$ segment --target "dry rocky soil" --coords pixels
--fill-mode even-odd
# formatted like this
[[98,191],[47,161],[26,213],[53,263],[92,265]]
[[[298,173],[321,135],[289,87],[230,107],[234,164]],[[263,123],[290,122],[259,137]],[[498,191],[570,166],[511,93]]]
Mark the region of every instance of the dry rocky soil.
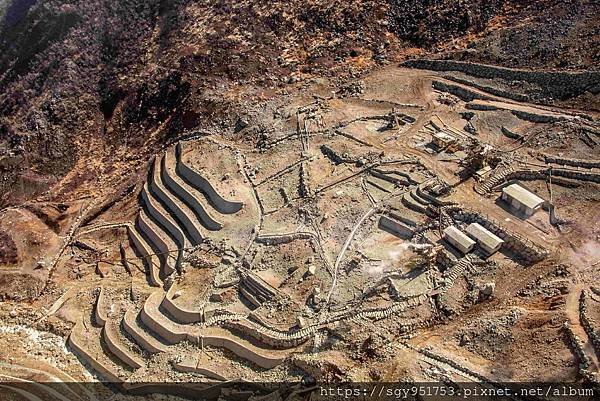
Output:
[[[440,381],[450,386],[498,387],[500,382],[567,381],[600,391],[600,92],[598,3],[591,1],[319,1],[124,1],[0,0],[0,399],[21,400],[105,399],[127,393],[131,399],[315,399],[314,383],[357,382]],[[477,222],[500,246],[490,252],[480,236],[468,250],[451,243],[445,232],[451,226],[464,233]],[[502,195],[515,183],[537,200],[534,211],[518,208]]]

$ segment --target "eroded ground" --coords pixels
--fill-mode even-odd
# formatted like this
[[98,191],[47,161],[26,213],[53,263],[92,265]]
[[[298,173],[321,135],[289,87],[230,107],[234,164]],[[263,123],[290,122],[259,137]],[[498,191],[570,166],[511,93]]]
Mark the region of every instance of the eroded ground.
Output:
[[[600,267],[599,233],[600,132],[595,115],[508,99],[450,79],[446,73],[389,66],[365,76],[357,91],[340,90],[325,80],[314,81],[302,91],[268,101],[250,112],[252,119],[238,121],[235,131],[194,136],[168,146],[144,166],[128,165],[111,176],[116,184],[71,194],[69,202],[36,201],[1,211],[3,249],[0,354],[0,374],[28,379],[39,377],[111,381],[126,389],[153,382],[187,381],[199,393],[224,380],[270,381],[413,380],[483,381],[582,380],[597,384],[599,344],[597,316],[600,288],[595,287]],[[475,221],[505,241],[498,252],[489,255],[478,246],[464,254],[441,237],[449,225],[462,230]],[[545,200],[543,207],[527,218],[499,198],[503,188],[516,182]],[[434,135],[449,135],[449,142],[434,144]]]

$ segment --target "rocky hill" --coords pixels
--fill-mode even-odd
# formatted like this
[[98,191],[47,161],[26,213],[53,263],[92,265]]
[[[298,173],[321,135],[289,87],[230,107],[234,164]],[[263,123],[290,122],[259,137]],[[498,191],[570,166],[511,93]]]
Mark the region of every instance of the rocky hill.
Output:
[[0,203],[5,206],[25,201],[55,187],[49,198],[60,198],[84,185],[96,186],[99,179],[142,159],[173,138],[194,130],[220,130],[232,127],[244,107],[243,94],[260,92],[263,99],[316,77],[327,75],[344,81],[378,65],[425,55],[522,67],[575,69],[598,68],[598,4],[593,1],[533,1],[515,0],[435,1],[427,0],[287,1],[259,2],[255,1],[115,0],[66,1],[62,0],[6,0],[0,6]]

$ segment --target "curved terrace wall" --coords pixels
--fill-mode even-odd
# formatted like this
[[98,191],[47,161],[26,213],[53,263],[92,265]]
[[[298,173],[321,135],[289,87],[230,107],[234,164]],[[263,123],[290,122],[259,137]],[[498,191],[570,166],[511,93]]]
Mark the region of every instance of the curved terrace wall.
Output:
[[73,351],[90,366],[102,376],[107,382],[116,383],[121,383],[124,381],[119,378],[118,374],[108,367],[99,361],[83,347],[77,338],[76,338],[80,329],[80,323],[77,323],[73,328],[68,339],[68,344]]
[[191,209],[203,226],[212,231],[217,231],[223,228],[223,224],[215,220],[206,210],[201,201],[184,186],[179,183],[176,179],[170,176],[166,164],[167,154],[161,159],[161,177],[165,186]]
[[158,287],[162,286],[162,282],[159,277],[159,275],[154,262],[155,258],[149,246],[141,236],[135,229],[128,225],[127,230],[130,239],[136,252],[142,259],[143,263],[148,270],[149,274],[148,273],[150,284],[153,286]]
[[243,202],[231,201],[225,199],[219,195],[209,181],[207,180],[198,173],[189,167],[185,165],[181,158],[182,154],[181,143],[178,143],[176,147],[176,156],[177,160],[176,171],[180,175],[191,185],[204,193],[219,212],[225,214],[232,214],[237,212],[243,208]]
[[162,204],[166,211],[170,213],[183,229],[191,241],[192,245],[197,245],[203,242],[204,236],[201,234],[196,225],[186,211],[178,204],[178,200],[168,193],[164,187],[160,178],[160,174],[157,170],[158,164],[155,159],[150,170],[148,177],[148,187],[152,195]]
[[137,225],[145,237],[147,237],[152,247],[156,252],[161,262],[161,270],[166,274],[173,271],[172,267],[168,266],[169,264],[169,249],[167,244],[164,240],[151,226],[146,219],[145,213],[141,210],[137,218]]
[[186,340],[194,344],[202,345],[207,345],[226,348],[233,352],[237,355],[254,363],[264,368],[271,368],[276,366],[282,362],[285,356],[281,355],[269,355],[267,351],[261,353],[252,346],[243,344],[241,340],[237,339],[225,332],[220,332],[220,329],[199,329],[196,327],[184,327],[170,320],[158,311],[158,307],[164,294],[160,292],[155,292],[149,296],[140,312],[140,316],[144,324],[170,344],[175,344]]
[[196,311],[192,310],[186,309],[175,304],[172,298],[172,293],[175,286],[171,286],[165,295],[162,301],[161,306],[166,310],[174,317],[177,322],[185,324],[203,322],[203,311],[201,310]]
[[167,347],[162,344],[148,334],[142,331],[136,322],[136,316],[134,312],[128,309],[125,314],[122,321],[123,328],[134,340],[142,349],[152,354],[166,352]]
[[176,267],[177,269],[182,259],[183,250],[186,246],[186,240],[180,229],[165,216],[161,212],[154,203],[148,193],[147,182],[142,189],[140,196],[147,211],[150,217],[155,220],[158,226],[163,229],[172,238],[179,248],[177,255]]
[[95,323],[99,326],[102,327],[105,325],[108,318],[106,312],[103,308],[104,300],[104,288],[100,286],[100,290],[96,302],[94,312]]
[[121,361],[128,366],[134,369],[137,369],[143,366],[143,361],[138,357],[134,355],[131,355],[127,349],[121,345],[115,335],[115,330],[118,330],[118,325],[116,328],[113,322],[109,322],[102,328],[102,337],[109,351],[117,357]]

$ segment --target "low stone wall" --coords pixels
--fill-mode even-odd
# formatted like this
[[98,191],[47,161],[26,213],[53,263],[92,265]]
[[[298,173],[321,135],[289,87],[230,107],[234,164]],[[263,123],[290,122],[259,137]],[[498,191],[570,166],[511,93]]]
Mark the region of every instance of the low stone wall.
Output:
[[568,338],[569,343],[574,353],[580,361],[579,367],[580,373],[589,369],[591,362],[584,349],[584,343],[574,332],[567,321],[563,326]]
[[187,205],[195,214],[204,227],[212,231],[217,231],[222,229],[223,225],[211,216],[206,210],[201,200],[169,174],[166,162],[168,156],[168,152],[161,160],[161,177],[166,187]]
[[514,140],[519,140],[523,139],[523,136],[517,133],[513,132],[504,126],[502,126],[501,129],[501,133],[507,137]]
[[461,61],[420,59],[405,61],[402,65],[406,67],[439,71],[457,71],[477,77],[489,79],[503,79],[509,81],[522,81],[537,85],[542,89],[544,96],[556,99],[566,99],[580,95],[585,92],[600,93],[600,72],[593,71],[579,72],[552,72],[515,69]]
[[268,235],[258,235],[255,240],[256,242],[261,243],[267,245],[277,245],[289,243],[298,240],[311,240],[315,239],[313,233],[307,232],[295,232],[293,233],[276,234]]
[[157,170],[158,164],[155,159],[152,165],[148,178],[147,184],[151,194],[162,204],[165,209],[174,219],[180,225],[180,229],[185,230],[185,233],[193,246],[203,243],[204,237],[187,211],[182,208],[178,200],[174,196],[167,192],[160,179],[160,174]]
[[465,79],[457,77],[450,75],[444,75],[444,78],[465,85],[473,87],[477,89],[491,94],[495,96],[506,98],[514,100],[521,102],[529,102],[530,100],[529,96],[488,86],[479,84],[475,82]]
[[476,99],[485,100],[491,100],[492,98],[488,96],[485,96],[474,91],[468,89],[464,87],[443,82],[435,80],[432,80],[432,86],[433,88],[440,91],[449,93],[459,98],[463,101],[467,102],[471,102]]
[[104,326],[102,330],[102,337],[108,349],[112,354],[126,365],[133,369],[137,369],[143,366],[144,362],[140,358],[136,356],[131,354],[127,349],[123,347],[115,337],[115,330],[118,330],[118,325],[116,328],[113,322],[108,322]]
[[568,170],[556,169],[554,168],[549,171],[548,170],[548,174],[552,174],[552,176],[559,176],[572,179],[597,183],[600,183],[600,173],[584,172]]
[[600,160],[591,160],[593,159],[587,160],[566,158],[550,155],[544,155],[544,159],[546,163],[551,163],[570,166],[588,168],[600,168]]
[[309,337],[313,336],[317,330],[314,326],[294,331],[286,332],[282,332],[274,330],[245,319],[233,320],[224,322],[223,326],[240,333],[244,336],[248,336],[257,340],[274,348],[281,349],[285,349],[294,347],[306,342]]
[[589,338],[593,346],[595,353],[600,360],[600,334],[595,328],[597,326],[595,321],[588,317],[587,310],[587,295],[585,289],[580,296],[579,304],[580,320],[581,324]]
[[210,182],[203,177],[198,173],[189,167],[185,165],[181,158],[182,154],[182,146],[180,142],[176,146],[176,152],[177,164],[176,171],[188,182],[197,189],[203,192],[207,196],[214,206],[220,213],[227,214],[232,214],[241,210],[243,206],[242,202],[226,200],[218,194]]
[[358,159],[354,158],[346,157],[338,154],[334,149],[324,144],[320,148],[321,152],[332,161],[336,164],[342,164],[346,163],[351,164],[356,164]]
[[442,212],[450,215],[453,219],[464,222],[468,224],[476,222],[496,235],[504,241],[503,247],[515,253],[527,263],[534,263],[542,260],[548,255],[548,251],[527,239],[516,233],[512,232],[505,228],[499,223],[488,217],[482,215],[477,212],[455,206],[442,208]]
[[537,123],[552,123],[565,120],[566,118],[547,114],[528,112],[517,110],[510,110],[512,114],[521,119],[527,121]]
[[118,373],[114,371],[109,367],[106,366],[98,360],[95,356],[90,354],[84,346],[80,343],[80,339],[78,337],[82,324],[78,322],[73,328],[70,334],[67,342],[72,351],[87,364],[100,374],[105,381],[114,384],[119,384],[124,381],[119,377]]
[[169,266],[168,268],[169,260],[169,248],[167,244],[160,235],[160,234],[156,232],[148,222],[144,212],[140,211],[137,217],[136,225],[147,239],[149,240],[152,248],[156,250],[158,258],[161,262],[161,269],[166,277],[173,269]]
[[148,214],[156,221],[158,226],[162,229],[165,230],[174,241],[179,249],[177,253],[175,268],[178,269],[183,255],[183,250],[186,246],[187,242],[181,230],[165,216],[162,213],[156,206],[148,193],[147,185],[146,183],[141,192],[141,198]]
[[139,346],[150,354],[166,352],[168,348],[148,334],[142,331],[135,321],[136,317],[135,313],[131,310],[127,310],[122,321],[123,328],[133,339]]

